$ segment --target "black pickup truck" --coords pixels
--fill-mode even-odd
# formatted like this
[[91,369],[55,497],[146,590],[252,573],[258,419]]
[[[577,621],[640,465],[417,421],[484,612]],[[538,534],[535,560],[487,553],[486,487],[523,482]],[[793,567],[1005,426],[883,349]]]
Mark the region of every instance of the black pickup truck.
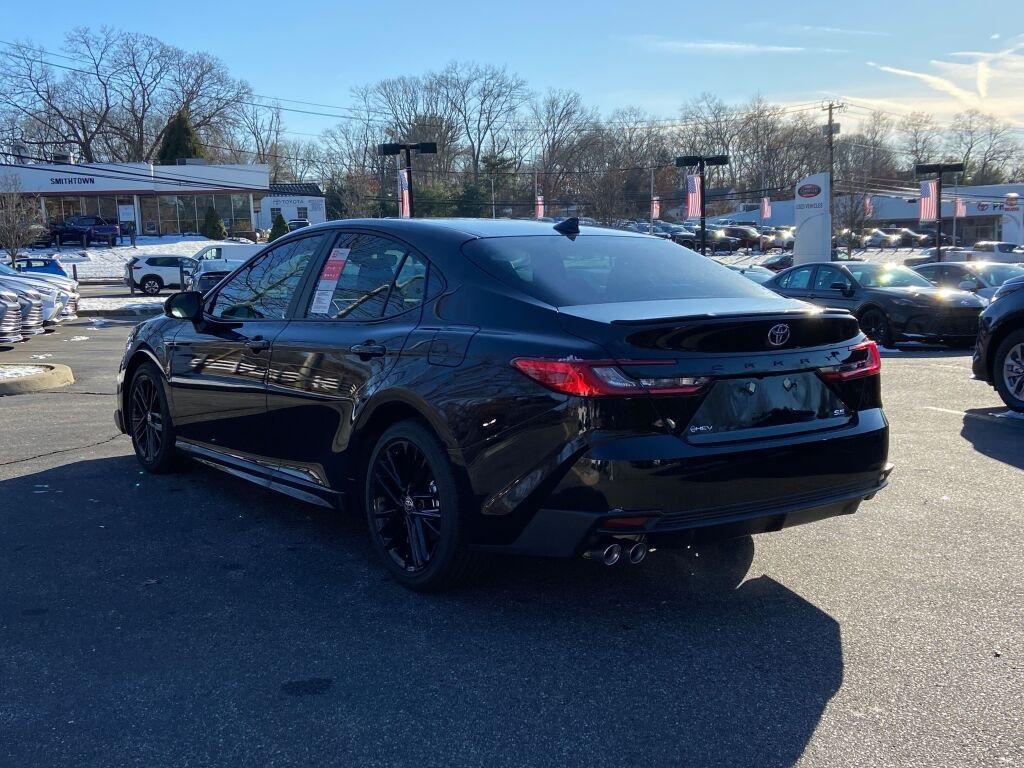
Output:
[[81,215],[69,217],[62,222],[52,226],[50,232],[52,240],[57,244],[79,242],[86,246],[94,242],[105,243],[109,246],[114,246],[121,233],[119,225],[115,222],[110,222],[97,216]]

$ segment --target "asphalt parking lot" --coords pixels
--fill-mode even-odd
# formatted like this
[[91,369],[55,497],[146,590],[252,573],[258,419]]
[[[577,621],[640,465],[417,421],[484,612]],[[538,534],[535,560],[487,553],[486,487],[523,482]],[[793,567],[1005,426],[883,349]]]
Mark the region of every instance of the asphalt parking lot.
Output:
[[893,485],[853,516],[681,554],[656,552],[639,567],[522,559],[496,561],[475,585],[437,596],[414,595],[393,584],[375,562],[360,520],[301,504],[202,467],[163,478],[143,474],[112,422],[114,375],[129,323],[80,321],[0,352],[2,362],[34,362],[40,354],[73,367],[77,382],[67,389],[0,399],[0,766],[357,765],[474,765],[1003,766],[1024,764],[1024,577],[1024,420],[1007,418],[993,390],[971,379],[968,353],[908,348],[884,354],[883,393],[892,426]]

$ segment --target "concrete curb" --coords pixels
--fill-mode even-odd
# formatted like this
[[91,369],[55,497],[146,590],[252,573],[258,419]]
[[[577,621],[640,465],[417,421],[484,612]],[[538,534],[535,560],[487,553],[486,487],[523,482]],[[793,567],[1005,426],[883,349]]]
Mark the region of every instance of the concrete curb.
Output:
[[102,309],[80,309],[76,312],[78,317],[107,317],[111,318],[124,317],[149,317],[158,315],[163,312],[163,304],[156,304],[151,308],[124,308]]
[[58,364],[35,366],[48,369],[41,373],[10,380],[0,380],[0,396],[26,394],[66,386],[74,383],[73,372],[69,366]]

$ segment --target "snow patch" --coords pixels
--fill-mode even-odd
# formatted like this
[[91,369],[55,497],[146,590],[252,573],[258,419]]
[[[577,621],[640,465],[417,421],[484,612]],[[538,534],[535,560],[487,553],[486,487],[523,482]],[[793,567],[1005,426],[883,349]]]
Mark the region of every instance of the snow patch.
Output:
[[0,381],[18,379],[43,373],[47,370],[41,366],[24,365],[0,365]]

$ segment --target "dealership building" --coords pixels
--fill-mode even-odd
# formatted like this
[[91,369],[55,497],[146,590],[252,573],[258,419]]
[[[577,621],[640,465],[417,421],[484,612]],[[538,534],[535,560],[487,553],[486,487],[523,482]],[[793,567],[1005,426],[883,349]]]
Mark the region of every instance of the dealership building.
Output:
[[[943,232],[953,233],[955,200],[959,198],[964,204],[964,215],[956,218],[956,233],[969,243],[985,240],[993,240],[1024,244],[1024,223],[1021,212],[1024,195],[1024,183],[976,186],[944,186],[942,196]],[[871,215],[866,223],[867,227],[898,226],[913,229],[920,224],[918,198],[912,194],[904,196],[890,195],[871,195]],[[746,223],[783,226],[791,226],[795,224],[793,200],[773,200],[771,204],[771,216],[762,222],[758,204],[743,204],[741,210],[719,217]]]
[[111,163],[89,164],[59,163],[28,163],[4,167],[0,175],[13,175],[22,194],[38,197],[41,217],[46,224],[60,222],[73,215],[94,215],[120,223],[144,235],[166,235],[198,232],[208,209],[212,207],[219,213],[231,235],[251,235],[255,228],[270,228],[271,210],[284,212],[285,218],[308,218],[313,224],[325,220],[324,198],[316,184],[270,185],[268,166],[259,164],[219,165],[206,164],[156,165],[145,163]]

